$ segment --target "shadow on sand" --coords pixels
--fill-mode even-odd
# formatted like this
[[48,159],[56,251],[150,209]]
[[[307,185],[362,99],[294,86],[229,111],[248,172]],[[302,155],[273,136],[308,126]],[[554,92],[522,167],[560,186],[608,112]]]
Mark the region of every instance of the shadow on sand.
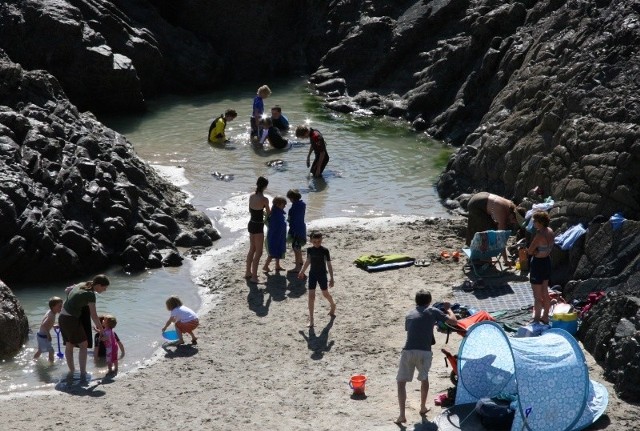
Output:
[[309,351],[312,350],[311,358],[315,360],[319,360],[323,358],[325,352],[329,352],[334,344],[334,340],[328,341],[329,333],[335,320],[335,316],[332,316],[328,324],[324,327],[319,335],[316,335],[314,327],[310,327],[308,337],[303,330],[299,331],[307,343]]

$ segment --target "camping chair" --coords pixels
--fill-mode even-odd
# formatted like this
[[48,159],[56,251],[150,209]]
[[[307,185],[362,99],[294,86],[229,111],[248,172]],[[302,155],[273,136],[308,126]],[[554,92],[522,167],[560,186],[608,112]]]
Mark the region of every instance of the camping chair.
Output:
[[476,276],[480,278],[489,276],[488,274],[491,268],[495,268],[499,267],[499,273],[493,276],[499,276],[504,271],[500,262],[499,257],[505,250],[506,245],[511,232],[506,230],[475,232],[469,247],[462,250],[468,258],[468,262],[465,267],[470,266]]
[[454,332],[464,338],[469,328],[475,324],[482,321],[495,321],[491,314],[484,310],[481,310],[471,316],[462,319],[458,319],[456,325],[451,325],[445,322],[437,322],[439,332],[446,333],[446,339],[445,344],[448,344],[450,334]]

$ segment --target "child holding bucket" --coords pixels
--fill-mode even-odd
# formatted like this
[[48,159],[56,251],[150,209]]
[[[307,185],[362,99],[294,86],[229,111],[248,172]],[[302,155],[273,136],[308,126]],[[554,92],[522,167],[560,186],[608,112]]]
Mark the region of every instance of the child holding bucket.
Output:
[[183,305],[181,300],[176,296],[170,296],[166,301],[166,307],[171,313],[170,317],[167,321],[162,329],[163,333],[170,324],[174,323],[178,336],[178,340],[171,344],[180,345],[184,344],[183,334],[188,333],[191,337],[191,345],[197,345],[197,337],[192,333],[199,325],[198,315],[191,309]]
[[36,361],[40,356],[42,352],[48,352],[49,358],[49,362],[54,363],[54,350],[52,344],[52,339],[49,331],[54,327],[56,315],[61,312],[63,301],[61,298],[55,296],[50,298],[48,303],[49,309],[45,314],[43,318],[39,329],[36,335],[38,347],[33,357]]
[[[328,287],[334,287],[333,269],[332,268],[329,250],[322,246],[323,235],[319,232],[313,232],[310,236],[312,247],[307,248],[307,257],[298,275],[298,279],[304,279],[306,269],[310,267],[308,283],[308,311],[309,309],[308,327],[314,327],[314,309],[316,286],[319,285],[323,295],[329,302],[330,306],[330,311],[328,314],[333,318],[335,314],[336,305],[331,295],[328,291]],[[327,270],[330,278],[327,281]]]

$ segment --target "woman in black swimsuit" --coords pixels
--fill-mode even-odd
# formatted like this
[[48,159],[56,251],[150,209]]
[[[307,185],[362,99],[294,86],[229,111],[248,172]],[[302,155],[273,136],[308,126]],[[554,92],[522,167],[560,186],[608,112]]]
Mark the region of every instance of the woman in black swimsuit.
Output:
[[246,260],[246,269],[245,276],[251,283],[260,283],[257,274],[260,259],[262,254],[264,239],[264,211],[268,217],[270,213],[269,200],[264,196],[263,192],[266,188],[268,184],[268,180],[263,177],[258,177],[256,185],[256,190],[249,198],[249,202],[250,220],[248,224],[248,230],[250,237],[250,248]]
[[534,226],[537,231],[528,249],[528,253],[531,257],[530,264],[530,281],[532,286],[534,299],[534,321],[549,324],[550,296],[549,298],[548,288],[551,271],[551,260],[550,256],[554,243],[554,233],[552,229],[548,227],[550,220],[547,212],[535,212],[532,217]]

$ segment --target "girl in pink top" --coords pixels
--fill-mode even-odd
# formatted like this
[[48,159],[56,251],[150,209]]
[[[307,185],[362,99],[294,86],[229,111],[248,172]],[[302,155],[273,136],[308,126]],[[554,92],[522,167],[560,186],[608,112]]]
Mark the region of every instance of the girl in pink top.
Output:
[[117,324],[117,321],[115,317],[111,315],[105,315],[103,321],[103,326],[104,328],[102,336],[102,341],[105,346],[106,356],[108,368],[108,374],[118,375],[118,352],[119,344],[116,338],[114,330]]

